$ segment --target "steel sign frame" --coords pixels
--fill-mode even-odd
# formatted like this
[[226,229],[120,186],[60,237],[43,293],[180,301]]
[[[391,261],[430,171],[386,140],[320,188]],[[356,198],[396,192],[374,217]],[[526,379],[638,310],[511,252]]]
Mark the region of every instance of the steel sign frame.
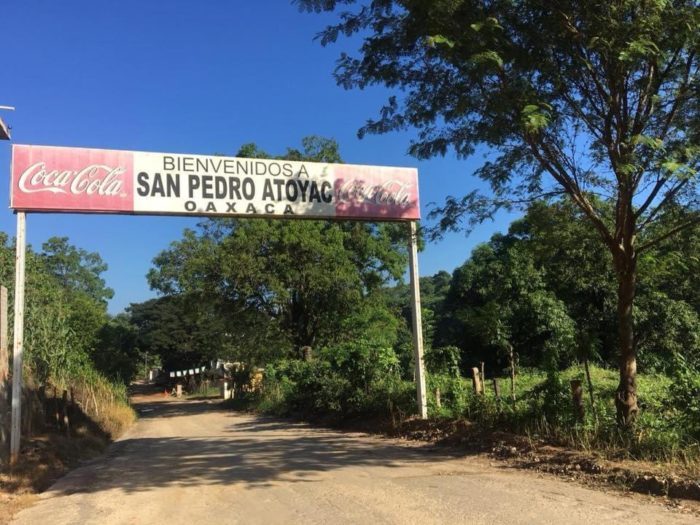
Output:
[[13,145],[10,208],[21,211],[177,215],[375,220],[420,220],[417,172],[416,168],[408,168],[214,156],[26,145]]
[[16,210],[17,220],[14,309],[13,380],[10,463],[14,464],[19,457],[21,430],[21,395],[24,336],[26,221],[26,213],[84,213],[215,216],[253,218],[387,221],[409,222],[409,241],[408,245],[417,410],[422,419],[427,419],[427,408],[417,250],[417,222],[420,218],[417,169],[406,168],[196,155],[30,145],[13,145],[10,184],[10,208]]

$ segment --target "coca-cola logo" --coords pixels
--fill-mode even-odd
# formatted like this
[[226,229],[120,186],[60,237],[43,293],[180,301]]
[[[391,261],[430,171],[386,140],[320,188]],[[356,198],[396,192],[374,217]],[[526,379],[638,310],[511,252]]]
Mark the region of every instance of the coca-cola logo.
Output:
[[81,194],[107,196],[118,196],[122,190],[124,183],[121,176],[127,171],[125,167],[113,167],[101,164],[92,164],[78,170],[47,170],[45,162],[37,162],[26,169],[21,175],[18,182],[19,189],[25,193],[51,192],[57,194],[69,194],[77,195]]
[[349,202],[361,204],[365,203],[379,205],[399,206],[405,208],[411,206],[410,195],[410,184],[397,180],[389,180],[378,185],[366,184],[365,182],[356,180],[350,180],[343,183],[338,190],[338,199],[343,202]]

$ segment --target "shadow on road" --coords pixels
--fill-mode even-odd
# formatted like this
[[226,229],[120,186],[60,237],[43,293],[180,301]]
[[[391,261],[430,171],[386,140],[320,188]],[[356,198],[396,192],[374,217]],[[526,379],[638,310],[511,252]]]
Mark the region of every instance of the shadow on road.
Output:
[[[143,418],[174,418],[199,414],[203,416],[222,411],[213,418],[219,422],[212,430],[213,437],[137,437],[116,442],[109,449],[106,457],[69,475],[52,488],[52,494],[90,493],[118,488],[128,493],[152,490],[168,486],[238,485],[244,488],[270,486],[280,482],[313,482],[319,480],[325,471],[361,466],[397,467],[407,463],[426,463],[463,456],[464,452],[427,446],[402,446],[388,440],[373,438],[358,439],[357,435],[331,431],[277,419],[238,415],[204,402],[155,402],[136,405]],[[225,418],[223,433],[219,417]],[[169,421],[177,428],[178,421]]]
[[142,402],[132,404],[138,414],[140,419],[162,418],[183,417],[199,414],[208,411],[224,411],[218,403],[200,400],[196,401],[185,401],[168,400],[164,401]]

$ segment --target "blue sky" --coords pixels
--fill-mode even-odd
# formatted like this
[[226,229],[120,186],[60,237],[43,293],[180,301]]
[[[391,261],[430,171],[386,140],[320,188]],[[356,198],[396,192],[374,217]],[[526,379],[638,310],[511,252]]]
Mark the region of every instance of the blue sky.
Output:
[[[406,154],[411,132],[356,138],[357,129],[377,111],[389,92],[382,88],[346,91],[336,86],[331,73],[340,50],[351,51],[356,43],[345,42],[324,48],[312,39],[333,17],[300,13],[288,0],[263,0],[256,2],[206,1],[151,2],[128,0],[117,2],[31,1],[4,3],[0,8],[4,46],[0,55],[0,105],[16,106],[16,112],[0,112],[0,116],[12,126],[13,140],[18,143],[203,154],[220,153],[234,154],[243,143],[253,142],[273,154],[283,153],[288,146],[299,146],[301,137],[314,134],[338,140],[344,161],[354,164],[418,166],[423,216],[430,202],[442,202],[448,194],[461,195],[480,184],[471,174],[482,160],[480,156],[460,161],[452,156],[419,162]],[[154,296],[144,278],[154,256],[197,222],[197,218],[35,214],[27,216],[27,240],[37,248],[52,235],[68,236],[74,245],[99,253],[110,266],[104,277],[116,293],[109,307],[111,313]],[[476,243],[487,240],[494,231],[505,229],[511,217],[503,216],[494,223],[484,224],[468,237],[454,233],[441,242],[428,245],[420,257],[420,274],[431,275],[442,269],[450,271],[465,260]],[[8,208],[10,145],[3,142],[0,146],[0,203],[0,229],[14,236],[16,219]]]

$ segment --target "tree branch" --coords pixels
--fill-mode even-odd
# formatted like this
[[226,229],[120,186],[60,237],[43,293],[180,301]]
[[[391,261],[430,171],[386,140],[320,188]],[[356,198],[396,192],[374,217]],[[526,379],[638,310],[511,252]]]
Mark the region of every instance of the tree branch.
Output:
[[[664,196],[660,203],[652,210],[643,222],[637,229],[638,232],[647,226],[664,206],[689,182],[689,179],[684,179],[674,187],[670,189]],[[651,200],[647,199],[648,205],[645,201],[645,211],[651,203]],[[640,217],[642,213],[637,213],[636,218]],[[662,179],[665,185],[666,179]]]
[[[528,144],[533,154],[541,164],[562,187],[567,194],[571,197],[574,202],[592,222],[594,226],[600,233],[605,243],[613,250],[617,247],[613,237],[605,224],[581,190],[568,175],[555,158],[547,158],[540,149],[532,137],[524,136],[525,140]],[[540,140],[540,145],[546,152],[549,147]]]
[[682,231],[695,225],[700,225],[700,215],[694,219],[681,224],[671,229],[664,234],[642,245],[637,248],[637,253],[640,253],[660,243],[666,239]]

